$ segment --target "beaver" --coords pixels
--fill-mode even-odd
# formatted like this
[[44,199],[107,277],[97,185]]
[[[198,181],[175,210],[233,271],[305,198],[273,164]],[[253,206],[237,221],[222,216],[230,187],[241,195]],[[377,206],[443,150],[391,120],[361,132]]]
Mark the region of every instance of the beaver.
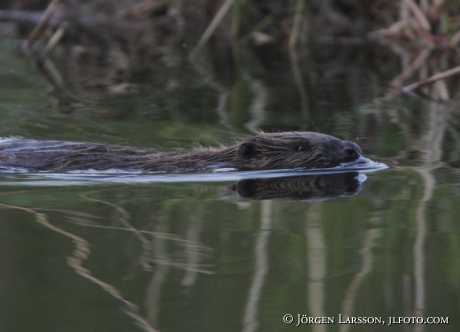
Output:
[[190,151],[174,152],[160,152],[153,150],[141,150],[130,147],[120,146],[113,146],[96,143],[22,139],[18,138],[10,138],[0,141],[0,166],[20,168],[36,171],[64,172],[78,170],[104,170],[115,169],[131,171],[162,172],[186,172],[217,168],[235,168],[241,170],[259,170],[304,168],[304,169],[333,167],[348,162],[367,163],[368,159],[362,157],[361,149],[357,144],[328,135],[314,132],[291,132],[265,133],[261,132],[255,136],[245,137],[234,145],[228,147],[222,146],[215,148],[196,148]]

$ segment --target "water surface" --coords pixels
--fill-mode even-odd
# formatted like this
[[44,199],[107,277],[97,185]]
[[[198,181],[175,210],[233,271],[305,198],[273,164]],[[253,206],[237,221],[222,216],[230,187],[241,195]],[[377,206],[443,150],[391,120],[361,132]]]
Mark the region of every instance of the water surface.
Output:
[[[386,94],[382,77],[370,68],[360,69],[360,81],[351,69],[338,70],[338,76],[317,76],[310,89],[308,114],[303,112],[291,72],[258,74],[256,79],[244,67],[241,76],[218,92],[211,83],[189,84],[203,79],[193,66],[184,66],[183,95],[161,88],[156,96],[140,94],[109,98],[95,94],[97,110],[108,109],[108,113],[81,111],[65,114],[56,107],[55,100],[46,94],[46,84],[27,59],[14,56],[8,45],[2,43],[0,78],[1,136],[124,144],[168,150],[189,148],[197,143],[205,145],[233,142],[234,136],[250,134],[255,126],[267,130],[317,130],[359,143],[366,157],[388,165],[388,169],[350,176],[359,182],[333,191],[350,180],[303,177],[261,184],[263,188],[300,189],[278,197],[253,195],[239,182],[253,179],[247,174],[229,172],[175,176],[63,174],[23,174],[4,172],[0,175],[0,220],[2,254],[0,260],[0,315],[3,326],[10,331],[157,331],[290,331],[296,328],[298,315],[333,318],[334,324],[308,324],[297,327],[309,331],[458,331],[460,327],[459,289],[460,281],[460,191],[458,119],[458,104]],[[376,317],[388,324],[391,317],[448,317],[449,324],[403,324],[386,325],[339,324],[339,317]],[[230,101],[222,114],[218,101],[226,95]],[[294,321],[290,326],[282,321],[285,314],[293,314]],[[262,180],[276,180],[268,173]],[[167,86],[162,77],[157,85]],[[177,67],[171,75],[177,80]]]

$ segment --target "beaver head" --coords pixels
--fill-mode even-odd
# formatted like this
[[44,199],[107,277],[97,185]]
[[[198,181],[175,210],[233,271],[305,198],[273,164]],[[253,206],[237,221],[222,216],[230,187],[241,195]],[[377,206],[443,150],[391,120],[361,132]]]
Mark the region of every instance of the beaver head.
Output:
[[248,138],[239,144],[237,148],[237,158],[243,165],[249,168],[264,169],[313,168],[321,168],[338,166],[343,163],[353,162],[362,163],[369,162],[369,160],[361,156],[362,153],[360,147],[355,143],[348,141],[341,140],[329,135],[313,132],[283,132],[279,133],[261,133],[256,136]]

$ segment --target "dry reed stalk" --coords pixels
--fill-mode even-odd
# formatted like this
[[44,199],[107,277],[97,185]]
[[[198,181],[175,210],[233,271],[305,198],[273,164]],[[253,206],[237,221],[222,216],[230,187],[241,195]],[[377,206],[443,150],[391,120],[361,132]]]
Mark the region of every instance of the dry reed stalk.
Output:
[[415,2],[414,0],[402,0],[405,2],[415,18],[419,24],[425,31],[429,32],[431,28],[431,26],[423,11],[420,8]]
[[392,79],[392,80],[389,85],[393,88],[400,89],[403,81],[404,80],[408,78],[418,69],[425,63],[429,56],[431,52],[430,50],[426,49],[424,49],[409,66],[404,69],[399,75]]
[[201,37],[197,45],[190,54],[190,58],[193,59],[196,55],[202,48],[204,46],[215,31],[233,4],[234,4],[235,0],[226,0],[217,13]]
[[460,66],[451,69],[431,76],[418,82],[406,86],[401,89],[405,92],[409,92],[423,86],[433,83],[437,81],[454,75],[460,73]]
[[33,40],[37,39],[37,38],[42,31],[43,29],[48,23],[51,18],[52,15],[55,11],[59,4],[60,0],[52,0],[45,11],[40,20],[40,21],[34,29],[30,34],[24,45],[26,49],[29,49]]

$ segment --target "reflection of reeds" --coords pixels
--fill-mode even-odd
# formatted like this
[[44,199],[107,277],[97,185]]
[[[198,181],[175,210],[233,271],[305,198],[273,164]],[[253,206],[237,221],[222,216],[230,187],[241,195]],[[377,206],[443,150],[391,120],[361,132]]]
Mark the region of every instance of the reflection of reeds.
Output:
[[203,47],[207,42],[216,29],[222,21],[227,13],[235,2],[235,0],[225,0],[225,1],[220,8],[209,25],[201,37],[193,51],[191,52],[190,57],[193,59],[196,55]]
[[[1,203],[1,207],[21,210],[35,215],[37,222],[53,231],[64,235],[72,240],[76,247],[73,253],[67,259],[69,265],[80,275],[99,286],[123,304],[121,308],[126,314],[134,319],[137,325],[145,331],[152,332],[158,331],[151,325],[156,323],[156,313],[159,309],[159,302],[162,286],[168,271],[172,267],[185,270],[182,286],[193,286],[198,273],[209,274],[214,273],[207,269],[209,265],[201,264],[202,259],[213,251],[210,248],[200,243],[201,225],[204,219],[203,215],[205,211],[203,204],[190,216],[186,238],[167,232],[170,224],[168,220],[156,220],[149,224],[154,226],[157,231],[139,229],[132,225],[130,213],[119,204],[91,197],[96,192],[86,192],[80,195],[84,199],[108,206],[117,212],[117,220],[121,226],[107,226],[91,220],[108,218],[102,217],[88,213],[63,209],[53,209],[49,208],[35,209]],[[133,233],[142,245],[143,250],[139,260],[146,270],[153,270],[152,281],[147,290],[147,304],[148,315],[146,319],[138,313],[139,309],[137,305],[125,299],[123,295],[117,288],[94,276],[90,270],[84,267],[84,263],[88,260],[91,253],[91,244],[83,238],[58,226],[51,224],[47,212],[59,212],[68,216],[67,220],[73,224],[88,227],[127,231]],[[160,217],[169,218],[169,213],[173,205],[166,204],[165,210],[159,212]],[[179,255],[183,255],[183,260],[178,261]],[[170,244],[174,244],[177,248],[172,248]],[[14,192],[18,194],[24,192]],[[12,194],[7,193],[3,196]],[[154,263],[155,267],[151,267]]]
[[[401,88],[403,80],[412,76],[419,68],[423,68],[423,65],[428,65],[429,56],[433,54],[433,50],[442,51],[453,50],[460,40],[460,31],[455,32],[454,24],[448,24],[456,19],[453,15],[447,14],[454,12],[449,9],[449,5],[442,0],[436,1],[422,1],[418,4],[413,0],[402,0],[400,4],[399,20],[395,22],[389,27],[372,32],[368,35],[388,45],[394,49],[398,49],[398,53],[403,54],[407,59],[411,59],[412,64],[408,66],[396,77],[391,81],[390,86],[397,89]],[[407,85],[402,88],[404,92],[410,92],[443,79],[460,73],[460,67],[457,60],[450,64],[453,68],[446,68],[442,71],[437,68],[428,78],[422,76],[420,80],[414,83]],[[417,56],[412,55],[414,49],[418,50],[423,49]],[[440,55],[435,55],[438,60]],[[447,93],[446,98],[450,98]]]
[[[308,54],[315,42],[325,42],[337,52],[334,61],[348,52],[338,45],[359,45],[368,40],[376,40],[394,50],[401,49],[403,70],[390,84],[399,91],[413,91],[437,81],[460,73],[455,48],[460,41],[458,18],[458,7],[455,2],[402,0],[398,2],[374,1],[363,4],[355,1],[346,3],[352,14],[331,5],[331,1],[308,2],[304,0],[289,1],[283,7],[273,2],[238,0],[204,1],[197,3],[189,1],[133,1],[115,5],[111,13],[102,13],[94,0],[76,4],[53,0],[44,11],[28,15],[27,12],[0,10],[0,19],[29,23],[35,26],[24,44],[24,48],[51,86],[62,112],[83,111],[102,112],[97,107],[77,105],[74,95],[67,89],[101,91],[111,95],[129,95],[143,90],[138,83],[151,82],[150,75],[155,74],[155,64],[178,63],[174,58],[179,57],[185,63],[187,59],[204,60],[215,76],[224,78],[226,82],[241,74],[241,69],[263,67],[258,53],[272,60],[279,60],[279,55],[289,62],[292,70],[292,81],[297,89],[303,120],[309,117],[309,104],[314,105],[314,97],[307,94],[308,82],[305,66]],[[229,87],[213,83],[213,88],[220,85],[217,109],[222,122],[229,126],[224,109],[229,102]],[[71,67],[79,66],[82,59],[93,67],[89,79],[75,69],[76,77],[68,78]],[[422,69],[424,64],[430,65],[429,58],[439,59],[439,67],[423,76]],[[60,52],[64,66],[60,67],[55,53],[53,60],[49,54],[55,46],[63,46],[67,52]],[[185,49],[183,53],[176,51],[179,45]],[[100,1],[99,6],[107,5],[108,1]],[[412,64],[404,67],[405,60]],[[415,76],[420,69],[420,78]],[[404,83],[410,79],[413,84]],[[151,91],[157,87],[147,87]]]
[[122,309],[126,314],[134,319],[137,325],[147,332],[157,332],[144,317],[138,314],[138,307],[133,303],[125,299],[119,290],[115,287],[92,275],[92,272],[83,266],[83,264],[88,258],[91,252],[90,243],[83,238],[50,223],[47,215],[30,208],[0,203],[0,206],[7,208],[20,210],[35,215],[35,220],[42,225],[55,232],[63,235],[71,239],[75,245],[75,249],[72,254],[67,260],[69,266],[73,268],[77,274],[78,274],[101,287],[105,291],[118,300],[122,302],[123,306]]
[[[320,202],[314,202],[308,212],[306,218],[305,236],[307,244],[307,252],[306,252],[308,272],[308,287],[307,291],[308,297],[308,306],[311,317],[326,317],[324,305],[326,301],[326,289],[324,280],[326,275],[327,261],[327,247],[324,232],[321,226],[322,212],[324,204]],[[312,329],[313,332],[326,332],[326,325],[322,324],[313,324]]]
[[123,226],[124,226],[136,235],[139,240],[142,244],[143,250],[142,254],[139,260],[141,264],[145,270],[150,271],[151,269],[148,259],[151,255],[151,248],[150,243],[142,233],[138,231],[135,227],[133,227],[129,221],[131,217],[129,213],[122,207],[116,204],[98,199],[93,198],[88,196],[92,193],[82,193],[81,197],[88,200],[104,204],[114,208],[120,215],[119,220]]
[[289,40],[289,52],[293,74],[295,82],[300,98],[300,103],[303,117],[307,118],[309,114],[308,99],[302,73],[300,68],[299,59],[296,48],[300,37],[300,33],[302,25],[302,21],[304,21],[305,17],[303,13],[305,5],[304,0],[297,0],[297,5],[295,10],[293,26],[292,25],[291,34]]
[[[154,237],[154,238],[166,240],[171,241],[183,247],[187,247],[205,254],[210,254],[214,251],[212,249],[199,242],[191,241],[180,236],[175,234],[164,232],[153,231],[140,229],[136,229],[136,232]],[[132,232],[132,229],[127,227],[107,226],[94,223],[90,222],[86,219],[73,217],[68,217],[67,220],[73,224],[82,226],[86,227],[95,228],[123,231]],[[92,218],[96,217],[91,215]]]
[[[360,286],[361,286],[365,278],[372,270],[373,265],[374,257],[372,250],[375,245],[375,241],[380,235],[380,230],[376,229],[368,229],[366,233],[362,248],[360,251],[362,258],[362,266],[360,271],[355,274],[346,291],[342,304],[342,314],[345,320],[346,319],[351,316],[352,316],[354,307]],[[341,324],[339,331],[344,332],[348,331],[352,326],[351,324]]]
[[[132,232],[138,239],[141,244],[143,249],[139,259],[141,265],[145,271],[150,271],[153,269],[151,264],[173,266],[191,272],[197,272],[205,274],[213,274],[213,272],[206,269],[212,265],[200,264],[197,263],[212,252],[212,250],[199,242],[189,238],[185,239],[177,235],[165,232],[158,232],[139,229],[132,225],[130,213],[120,205],[103,200],[89,197],[96,192],[88,192],[80,195],[82,198],[103,204],[114,208],[119,214],[118,220],[123,227],[106,226],[96,225],[90,225],[86,224],[85,226],[103,228],[122,230]],[[178,261],[160,254],[153,247],[156,241],[169,241],[178,246],[177,252],[185,254],[184,261]],[[190,264],[190,255],[196,255],[194,264]],[[165,215],[169,211],[163,211]]]
[[269,238],[272,232],[273,218],[273,201],[261,201],[261,222],[259,234],[258,233],[255,249],[255,260],[254,275],[251,283],[244,313],[243,324],[243,332],[252,332],[257,330],[259,326],[258,314],[263,288],[264,288],[269,268],[269,261],[268,248]]

